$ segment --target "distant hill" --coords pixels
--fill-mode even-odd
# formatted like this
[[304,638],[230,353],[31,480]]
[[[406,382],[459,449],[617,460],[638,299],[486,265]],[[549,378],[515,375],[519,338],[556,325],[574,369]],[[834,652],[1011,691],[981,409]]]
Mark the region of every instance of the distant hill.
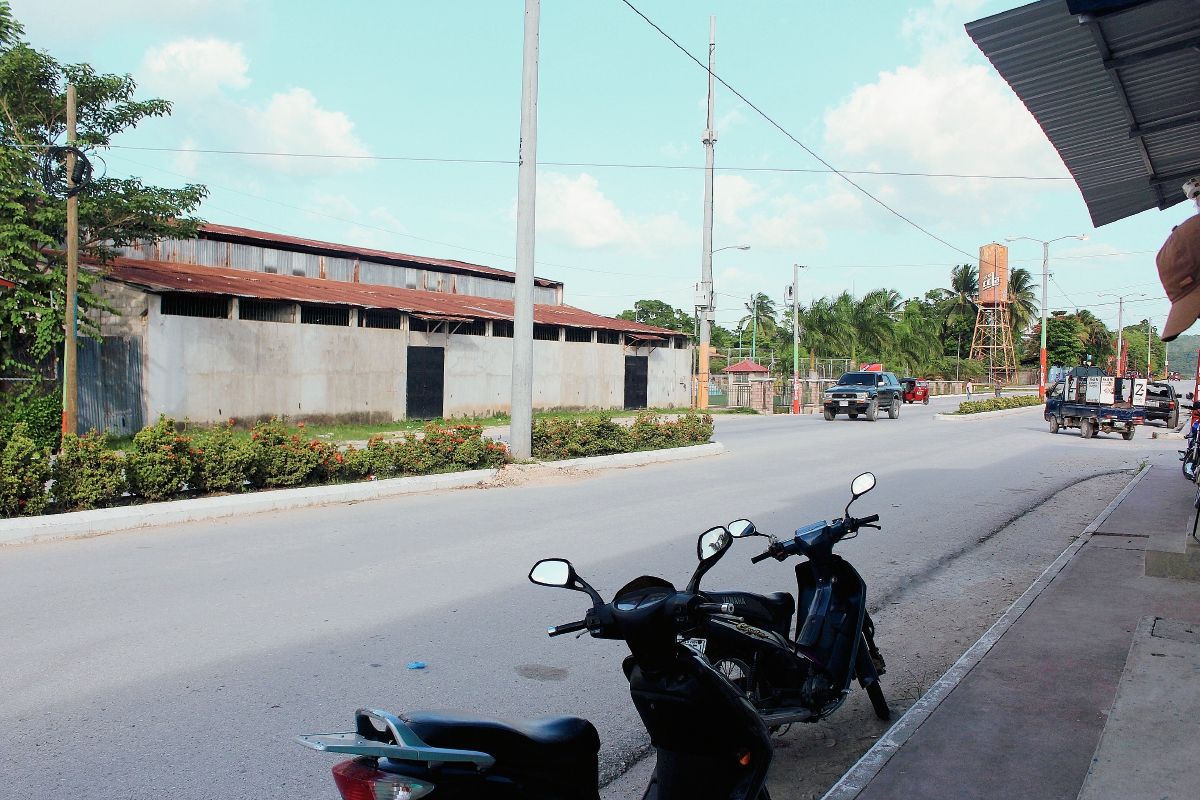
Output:
[[1180,373],[1183,377],[1188,378],[1195,375],[1197,366],[1197,351],[1200,347],[1200,335],[1182,335],[1169,344],[1168,357],[1171,371]]

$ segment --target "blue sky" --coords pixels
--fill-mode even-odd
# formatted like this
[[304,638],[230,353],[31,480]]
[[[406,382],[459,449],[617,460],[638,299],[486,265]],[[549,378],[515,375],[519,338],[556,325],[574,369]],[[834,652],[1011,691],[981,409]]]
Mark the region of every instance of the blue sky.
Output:
[[[174,100],[173,117],[149,122],[116,142],[127,147],[510,161],[517,155],[523,0],[423,3],[194,0],[149,4],[136,0],[13,0],[30,42],[64,60],[87,61],[103,72],[133,72],[144,95]],[[866,3],[638,0],[634,4],[700,58],[706,50],[709,14],[717,15],[717,72],[802,141],[841,169],[1065,177],[1065,168],[1032,119],[963,33],[964,23],[1017,5],[1011,2]],[[618,0],[542,0],[537,273],[565,281],[568,303],[614,315],[640,298],[657,298],[690,310],[700,259],[705,74]],[[305,159],[116,149],[106,156],[111,174],[135,174],[162,185],[201,181],[213,190],[200,215],[215,222],[513,268],[517,168],[509,164],[420,163],[361,159]],[[726,250],[714,256],[719,323],[733,325],[751,291],[779,298],[796,262],[810,266],[801,276],[800,298],[887,286],[909,297],[948,283],[950,267],[968,258],[908,226],[828,174],[727,170],[717,174],[714,246],[749,244],[751,251]],[[1093,229],[1073,182],[859,176],[856,182],[967,254],[1009,235],[1047,238],[1089,233],[1091,240],[1053,245],[1050,308],[1089,307],[1115,326],[1116,301],[1099,293],[1146,294],[1127,307],[1126,323],[1151,315],[1160,326],[1168,309],[1153,260],[1171,228],[1195,211],[1187,204]],[[718,167],[820,169],[821,165],[721,87],[717,91]],[[1014,244],[1009,263],[1040,273],[1041,245]],[[544,162],[691,167],[681,170],[554,166]]]

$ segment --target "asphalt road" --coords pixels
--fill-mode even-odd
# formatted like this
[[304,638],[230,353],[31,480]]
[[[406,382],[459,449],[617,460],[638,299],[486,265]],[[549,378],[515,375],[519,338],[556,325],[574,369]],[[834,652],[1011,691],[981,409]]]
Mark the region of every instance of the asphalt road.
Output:
[[[524,576],[538,557],[565,556],[606,596],[640,573],[658,574],[682,586],[695,564],[695,536],[709,526],[747,515],[763,530],[782,534],[804,523],[840,515],[852,476],[869,468],[878,476],[878,488],[855,505],[856,514],[880,513],[884,526],[838,548],[868,580],[872,604],[902,604],[927,577],[978,549],[991,533],[1067,486],[1173,449],[1178,442],[1105,436],[1085,442],[1073,431],[1051,436],[1037,411],[982,421],[942,421],[931,418],[957,401],[935,399],[929,407],[905,406],[899,420],[825,422],[821,417],[718,417],[716,438],[729,448],[724,456],[592,474],[567,482],[457,491],[160,528],[79,540],[0,548],[0,749],[6,769],[0,797],[175,798],[336,798],[328,770],[337,759],[302,749],[293,734],[350,729],[355,707],[467,709],[509,717],[578,712],[594,721],[602,735],[602,770],[609,773],[646,743],[620,671],[621,643],[545,637],[546,626],[581,619],[588,601],[580,594],[531,586]],[[748,564],[756,545],[741,541],[705,581],[706,587],[794,591],[791,564]]]

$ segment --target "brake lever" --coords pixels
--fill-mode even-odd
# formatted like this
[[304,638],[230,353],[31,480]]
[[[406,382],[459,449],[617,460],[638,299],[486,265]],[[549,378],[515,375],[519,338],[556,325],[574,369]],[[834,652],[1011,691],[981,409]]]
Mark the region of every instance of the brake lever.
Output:
[[876,524],[872,524],[868,523],[869,524],[864,524],[859,526],[859,528],[872,528],[877,530],[881,530],[881,526]]

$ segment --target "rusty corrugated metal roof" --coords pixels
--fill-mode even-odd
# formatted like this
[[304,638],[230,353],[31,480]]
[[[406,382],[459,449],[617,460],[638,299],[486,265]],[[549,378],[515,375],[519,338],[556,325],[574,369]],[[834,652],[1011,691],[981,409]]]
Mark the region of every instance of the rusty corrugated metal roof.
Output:
[[1076,181],[1096,227],[1154,208],[1165,209],[1186,200],[1181,184],[1200,173],[1200,62],[1195,51],[1200,45],[1200,5],[1193,0],[1116,3],[1107,2],[1075,3],[1079,9],[1092,8],[1094,13],[1074,13],[1065,0],[1043,0],[966,24],[968,34],[1033,115]]
[[[361,258],[366,260],[397,265],[424,267],[434,267],[451,272],[484,275],[515,280],[515,274],[510,271],[455,260],[439,259],[328,242],[218,224],[207,223],[199,229],[198,238],[261,246],[275,245],[280,249],[339,257]],[[544,287],[562,286],[562,282],[535,277],[535,284]]]
[[[508,300],[398,288],[394,287],[174,263],[118,258],[106,266],[106,278],[157,292],[188,292],[212,295],[228,295],[257,299],[396,310],[440,318],[512,320],[513,302]],[[534,305],[534,321],[539,324],[618,331],[628,333],[679,336],[679,332],[599,315],[566,305]]]

